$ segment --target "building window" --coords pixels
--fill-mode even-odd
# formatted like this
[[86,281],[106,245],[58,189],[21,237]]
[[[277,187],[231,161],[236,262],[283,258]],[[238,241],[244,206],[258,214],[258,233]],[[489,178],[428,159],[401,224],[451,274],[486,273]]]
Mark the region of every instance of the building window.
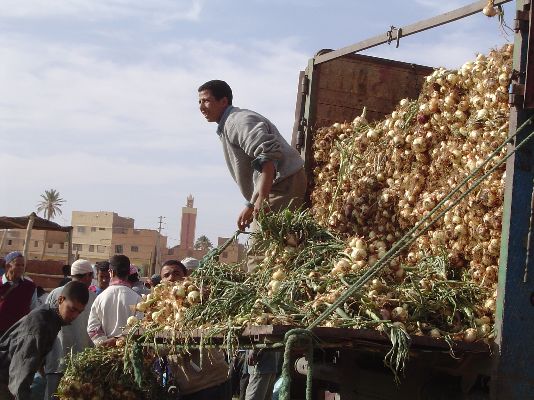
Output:
[[60,249],[64,249],[65,245],[64,247],[64,243],[60,243],[59,246]]
[[104,253],[106,248],[106,247],[101,245],[97,245],[97,252],[100,253]]
[[94,252],[95,250],[94,245],[89,245],[89,252]]
[[83,249],[83,245],[81,244],[73,244],[73,250],[76,251],[82,251]]
[[10,247],[12,244],[12,240],[8,240],[8,243],[7,243]]
[[100,231],[105,231],[106,229],[107,228],[103,228],[101,227],[97,229]]
[[96,227],[91,227],[91,232],[96,232],[97,228],[96,230]]
[[137,252],[139,251],[138,246],[131,246],[131,252]]
[[121,245],[115,245],[115,253],[118,254],[122,254],[123,252],[123,246]]
[[34,247],[38,247],[38,241],[34,241]]
[[85,233],[85,227],[83,226],[78,226],[77,228],[77,232],[80,233]]
[[53,246],[53,243],[47,243],[47,247],[50,248],[54,247]]

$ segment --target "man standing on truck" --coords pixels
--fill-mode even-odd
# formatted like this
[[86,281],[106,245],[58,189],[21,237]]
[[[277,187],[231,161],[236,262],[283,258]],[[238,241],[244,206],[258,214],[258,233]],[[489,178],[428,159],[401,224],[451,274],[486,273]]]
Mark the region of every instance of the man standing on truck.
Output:
[[[281,135],[275,125],[266,118],[256,112],[232,106],[233,95],[230,86],[222,80],[210,80],[198,88],[200,110],[208,122],[218,123],[217,133],[221,141],[226,162],[231,175],[238,186],[246,201],[245,207],[238,216],[237,224],[239,229],[243,230],[252,223],[253,219],[265,205],[272,211],[279,211],[288,207],[295,209],[303,205],[307,184],[302,159],[296,149],[292,148]],[[264,400],[271,399],[275,379],[280,367],[280,352],[266,352],[262,354],[248,352],[247,358],[250,376],[245,395],[245,400]],[[252,270],[254,266],[250,261],[247,269]]]
[[251,224],[254,217],[267,202],[271,210],[276,211],[282,210],[291,204],[292,208],[298,208],[303,204],[306,187],[306,178],[303,167],[303,161],[296,149],[292,148],[281,135],[275,125],[266,118],[256,112],[232,106],[233,95],[230,86],[222,80],[210,80],[198,88],[200,110],[208,122],[218,123],[217,133],[221,141],[226,162],[231,175],[246,200],[246,205],[238,217],[237,225],[242,231]]

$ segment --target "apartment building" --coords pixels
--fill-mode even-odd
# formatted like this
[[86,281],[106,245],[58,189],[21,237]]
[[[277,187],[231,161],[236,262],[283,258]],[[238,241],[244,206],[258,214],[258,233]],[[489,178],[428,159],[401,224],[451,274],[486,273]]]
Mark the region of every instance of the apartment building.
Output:
[[[68,247],[68,234],[65,232],[34,230],[31,232],[30,243],[28,250],[28,259],[42,260],[63,260],[67,263]],[[10,252],[15,251],[23,251],[26,233],[26,229],[10,229],[2,233],[3,239],[0,243],[0,256],[4,256]],[[46,237],[46,247],[45,244],[45,235]]]
[[135,229],[134,224],[134,219],[120,216],[116,213],[103,211],[95,212],[73,211],[71,223],[73,227],[73,253],[92,262],[107,260],[112,256],[118,254],[123,254],[129,257],[132,263],[142,268],[144,273],[148,273],[148,267],[155,261],[161,259],[161,255],[166,253],[167,237],[160,234],[157,230],[143,229]]
[[[225,248],[219,257],[219,261],[226,264],[237,263],[245,258],[245,246],[237,241],[233,241],[232,243]],[[229,238],[220,237],[218,238],[217,247],[222,246],[225,242],[229,240]]]
[[[196,249],[192,248],[184,248],[181,244],[168,249],[166,254],[162,258],[162,262],[172,259],[181,260],[187,257],[192,257],[199,260],[207,254],[209,250]],[[236,263],[243,260],[245,257],[245,246],[235,241],[223,250],[219,257],[219,261],[227,264]],[[217,243],[217,247],[222,246],[230,238],[218,237]]]

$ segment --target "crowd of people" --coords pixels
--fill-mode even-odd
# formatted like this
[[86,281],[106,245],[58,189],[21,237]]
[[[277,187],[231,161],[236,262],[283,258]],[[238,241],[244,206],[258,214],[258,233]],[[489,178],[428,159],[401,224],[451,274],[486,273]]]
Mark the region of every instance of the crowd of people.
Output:
[[[191,271],[179,260],[169,260],[163,264],[160,275],[154,275],[144,283],[140,278],[139,271],[125,255],[117,255],[93,265],[88,260],[77,259],[69,268],[59,286],[43,296],[30,278],[24,276],[24,256],[19,252],[11,252],[3,258],[4,271],[0,288],[0,400],[47,400],[54,399],[61,379],[65,370],[67,357],[94,346],[113,346],[121,335],[129,317],[135,315],[142,317],[136,310],[136,305],[140,300],[142,294],[150,293],[150,287],[166,281],[173,282],[184,279]],[[197,382],[193,392],[189,393],[191,399],[204,399],[202,391],[226,382],[228,368],[226,368],[224,382],[213,381],[211,376],[203,383]],[[198,267],[198,260],[190,258],[183,260],[192,268]],[[178,376],[180,367],[176,368]]]

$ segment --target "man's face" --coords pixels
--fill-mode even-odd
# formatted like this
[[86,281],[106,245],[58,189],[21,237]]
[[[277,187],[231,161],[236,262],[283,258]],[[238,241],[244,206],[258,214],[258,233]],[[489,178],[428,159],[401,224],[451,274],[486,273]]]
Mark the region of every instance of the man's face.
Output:
[[78,280],[87,286],[88,287],[91,285],[93,277],[93,273],[92,272],[85,274]]
[[18,257],[16,258],[6,265],[7,269],[6,270],[6,275],[8,279],[8,280],[13,281],[20,279],[23,273],[24,269],[24,258],[22,257]]
[[161,280],[164,282],[174,282],[184,280],[185,276],[182,269],[178,266],[174,265],[166,265],[162,267],[161,274]]
[[106,289],[109,286],[110,276],[109,270],[97,270],[97,277],[98,287],[102,289],[102,290]]
[[61,317],[66,323],[70,323],[76,319],[80,313],[84,311],[85,305],[73,300],[68,299],[63,296],[59,296],[58,301],[59,309],[59,313]]
[[225,97],[219,100],[216,99],[209,90],[204,90],[199,92],[199,107],[200,111],[204,116],[208,122],[219,122],[220,119],[224,111],[228,105],[228,99]]

